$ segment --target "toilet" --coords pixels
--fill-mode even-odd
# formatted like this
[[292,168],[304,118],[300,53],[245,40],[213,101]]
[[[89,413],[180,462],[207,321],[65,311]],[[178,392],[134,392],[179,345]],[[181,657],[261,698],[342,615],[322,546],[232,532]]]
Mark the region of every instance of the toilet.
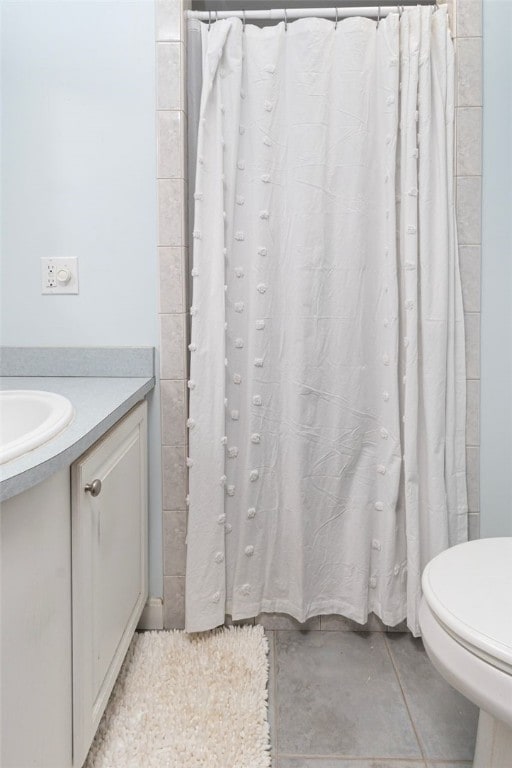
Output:
[[436,556],[425,568],[422,578],[423,595],[419,616],[422,637],[427,654],[441,675],[456,689],[480,708],[477,739],[473,768],[512,768],[512,538],[505,537],[476,540],[455,546]]

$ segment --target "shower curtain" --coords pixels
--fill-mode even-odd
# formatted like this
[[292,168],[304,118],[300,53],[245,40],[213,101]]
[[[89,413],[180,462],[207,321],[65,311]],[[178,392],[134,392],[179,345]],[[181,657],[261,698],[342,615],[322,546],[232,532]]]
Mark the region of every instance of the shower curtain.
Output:
[[363,624],[372,611],[388,626],[404,621],[417,636],[422,567],[438,552],[467,538],[467,509],[465,475],[465,369],[463,319],[452,187],[454,91],[453,52],[445,9],[415,8],[379,21],[353,17],[337,23],[313,18],[259,29],[233,18],[202,26],[202,88],[198,127],[190,352],[189,485],[186,591],[186,630],[203,631],[223,623],[226,613],[239,620],[267,612],[287,613],[302,622],[318,614],[340,614]]

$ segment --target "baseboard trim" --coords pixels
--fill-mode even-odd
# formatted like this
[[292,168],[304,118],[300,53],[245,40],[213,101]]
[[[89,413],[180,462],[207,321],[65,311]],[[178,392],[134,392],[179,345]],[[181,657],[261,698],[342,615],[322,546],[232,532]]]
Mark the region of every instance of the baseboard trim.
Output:
[[159,630],[163,629],[163,598],[149,598],[146,603],[143,610],[138,624],[137,629],[142,631]]

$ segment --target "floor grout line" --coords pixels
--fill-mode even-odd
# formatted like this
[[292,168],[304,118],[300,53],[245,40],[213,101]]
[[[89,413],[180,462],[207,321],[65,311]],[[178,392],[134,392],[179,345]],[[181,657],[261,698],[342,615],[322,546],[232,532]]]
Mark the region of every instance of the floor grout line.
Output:
[[271,735],[271,741],[272,739],[271,748],[273,745],[273,756],[272,763],[274,768],[278,768],[278,762],[279,758],[278,753],[278,709],[277,686],[277,682],[276,655],[277,651],[276,646],[276,637],[275,630],[271,630],[272,648],[272,683],[273,705],[273,721]]
[[[420,757],[415,758],[399,757],[377,757],[373,755],[367,756],[356,756],[339,753],[329,754],[311,754],[289,753],[281,753],[279,757],[296,759],[297,758],[311,760],[348,760],[352,762],[359,762],[375,761],[393,763],[394,766],[398,763],[404,763],[406,766],[412,763],[425,763],[424,759]],[[453,763],[454,767],[465,763]],[[446,764],[446,761],[440,761],[443,766]],[[452,764],[448,761],[450,765]]]
[[421,754],[425,766],[427,766],[427,758],[424,746],[418,730],[416,727],[405,691],[398,669],[398,667],[393,656],[389,643],[389,639],[385,636],[385,644],[399,685],[406,708]]

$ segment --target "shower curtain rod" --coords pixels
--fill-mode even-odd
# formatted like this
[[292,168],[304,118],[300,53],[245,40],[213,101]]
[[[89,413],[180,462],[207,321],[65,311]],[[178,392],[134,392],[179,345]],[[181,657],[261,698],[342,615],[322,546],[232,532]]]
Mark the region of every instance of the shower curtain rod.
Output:
[[[405,7],[413,5],[410,2],[392,5],[380,5],[376,3],[366,7],[346,7],[302,8],[255,10],[246,10],[241,9],[225,11],[186,11],[186,17],[212,22],[222,19],[237,17],[247,21],[256,20],[272,19],[286,21],[292,18],[320,17],[325,18],[344,18],[356,16],[372,16],[383,18],[392,12],[401,11]],[[414,5],[439,5],[435,0],[429,2],[415,2]]]

